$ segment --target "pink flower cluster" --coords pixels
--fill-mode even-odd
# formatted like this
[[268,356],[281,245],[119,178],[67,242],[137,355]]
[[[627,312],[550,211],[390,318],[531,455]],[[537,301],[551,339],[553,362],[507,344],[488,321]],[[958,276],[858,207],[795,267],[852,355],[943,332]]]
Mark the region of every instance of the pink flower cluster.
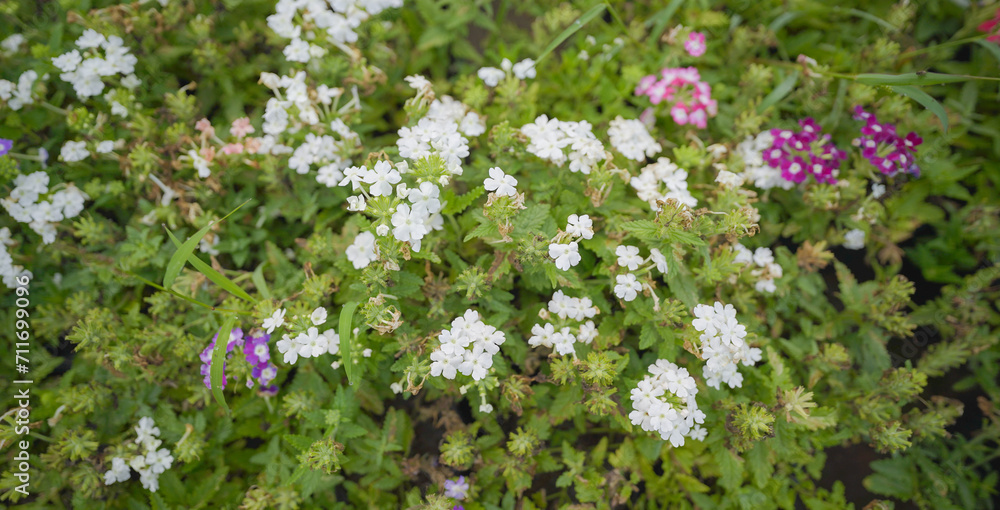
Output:
[[[254,366],[251,374],[262,386],[261,393],[267,395],[273,395],[277,393],[277,385],[268,385],[277,376],[277,367],[270,360],[270,355],[268,343],[270,335],[264,334],[254,337],[245,337],[244,333],[241,328],[236,328],[231,331],[230,338],[227,344],[227,359],[231,358],[235,347],[241,347],[248,362]],[[219,335],[215,334],[209,346],[203,350],[199,357],[202,362],[201,373],[204,377],[204,384],[211,389],[210,370],[215,346]],[[253,387],[253,380],[248,380],[247,387]],[[225,387],[227,378],[223,376],[222,387]],[[223,361],[223,373],[225,372],[226,362]]]
[[830,134],[821,135],[822,128],[811,118],[806,118],[799,121],[801,130],[797,131],[774,129],[770,132],[773,137],[772,146],[763,152],[763,160],[773,168],[780,169],[782,177],[786,180],[797,183],[803,182],[811,175],[820,183],[835,183],[842,161],[847,158],[847,153],[837,148],[830,140]]
[[666,68],[661,71],[660,76],[650,75],[643,78],[635,89],[635,94],[648,96],[654,105],[665,102],[669,105],[672,118],[679,125],[691,124],[699,128],[706,128],[708,117],[714,117],[717,112],[717,102],[711,98],[711,89],[710,85],[700,80],[700,75],[697,69],[693,67],[685,68]]
[[862,148],[862,155],[885,175],[892,176],[902,171],[918,176],[920,171],[915,161],[916,147],[923,143],[923,139],[914,132],[908,133],[905,137],[901,137],[897,134],[895,125],[886,123],[879,123],[875,115],[865,111],[860,105],[855,107],[853,119],[865,121],[866,125],[861,130],[861,136],[853,141],[853,145]]
[[700,32],[692,32],[684,43],[684,47],[690,56],[695,57],[701,57],[705,52],[707,47],[705,34]]

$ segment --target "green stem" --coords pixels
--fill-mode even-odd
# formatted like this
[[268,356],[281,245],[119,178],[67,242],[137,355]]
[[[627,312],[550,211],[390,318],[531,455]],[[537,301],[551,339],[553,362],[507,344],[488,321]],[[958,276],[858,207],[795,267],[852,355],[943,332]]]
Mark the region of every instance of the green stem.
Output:
[[922,54],[927,52],[965,44],[985,38],[982,36],[976,36],[947,42],[910,51],[899,54],[899,58],[906,58]]
[[59,114],[66,116],[69,114],[69,110],[63,109],[51,104],[46,101],[41,101],[39,104],[44,108]]

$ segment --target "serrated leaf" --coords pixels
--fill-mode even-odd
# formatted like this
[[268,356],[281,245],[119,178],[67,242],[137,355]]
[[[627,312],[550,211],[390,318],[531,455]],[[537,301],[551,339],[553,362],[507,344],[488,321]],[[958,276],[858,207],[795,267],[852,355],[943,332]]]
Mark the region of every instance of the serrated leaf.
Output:
[[354,385],[355,373],[353,361],[353,338],[352,325],[353,315],[359,303],[355,302],[348,302],[343,307],[340,314],[338,330],[340,338],[340,351],[349,384]]
[[451,190],[446,191],[444,199],[445,205],[440,214],[447,215],[459,214],[473,203],[477,199],[485,193],[485,188],[481,186],[476,186],[463,195],[458,196]]
[[657,327],[653,324],[648,322],[642,325],[640,332],[640,338],[639,349],[647,349],[657,344],[660,340],[660,336],[657,331]]
[[[211,281],[231,294],[252,303],[256,302],[250,295],[224,275],[220,273],[199,258],[192,252],[188,257],[187,261],[191,263],[193,267],[204,275]],[[181,243],[168,228],[167,233],[170,239],[176,248],[180,249]]]
[[227,352],[227,345],[233,328],[238,317],[234,315],[228,315],[224,320],[214,347],[210,372],[211,391],[216,401],[228,414],[230,410],[225,400],[223,392],[224,365]]
[[282,437],[286,442],[299,451],[307,451],[315,441],[314,439],[307,436],[295,434],[284,434]]
[[180,272],[184,264],[193,253],[194,249],[204,237],[212,226],[223,221],[251,201],[248,200],[238,206],[222,218],[216,222],[211,222],[198,231],[184,242],[181,245],[169,260],[164,275],[163,286],[169,289]]
[[475,238],[483,238],[495,234],[499,235],[499,230],[496,224],[487,220],[486,222],[479,225],[463,238],[463,242],[467,242]]

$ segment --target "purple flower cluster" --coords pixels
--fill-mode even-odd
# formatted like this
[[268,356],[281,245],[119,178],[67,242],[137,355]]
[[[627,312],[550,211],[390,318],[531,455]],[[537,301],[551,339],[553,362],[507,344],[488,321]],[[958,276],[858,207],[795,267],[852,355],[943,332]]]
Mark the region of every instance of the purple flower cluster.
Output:
[[799,121],[800,131],[773,129],[770,132],[773,137],[772,146],[763,152],[763,160],[773,168],[780,169],[782,177],[786,180],[797,183],[803,182],[811,175],[820,183],[835,183],[842,161],[847,158],[847,153],[837,148],[830,140],[830,134],[821,134],[822,128],[811,118],[806,118]]
[[879,123],[875,115],[866,111],[859,105],[854,108],[853,119],[865,121],[865,125],[861,130],[861,136],[853,141],[853,145],[861,148],[863,157],[887,176],[891,176],[904,172],[919,176],[920,169],[915,161],[916,147],[923,143],[923,139],[914,132],[908,133],[905,137],[901,137],[897,134],[895,125],[886,123]]
[[[260,392],[266,395],[273,395],[277,393],[277,385],[269,385],[277,375],[277,367],[270,360],[270,353],[268,343],[270,335],[263,333],[258,336],[245,336],[241,328],[236,328],[231,331],[229,342],[227,344],[227,359],[231,359],[235,347],[242,347],[243,353],[249,363],[254,366],[251,376],[256,379],[262,387]],[[202,362],[201,373],[204,377],[204,384],[211,389],[210,370],[214,350],[218,337],[217,333],[210,343],[199,356]],[[248,380],[247,387],[253,387],[253,380]],[[222,383],[223,389],[227,381],[224,375]],[[222,367],[225,372],[225,360]]]
[[11,150],[13,146],[13,142],[12,140],[0,138],[0,156],[5,156]]

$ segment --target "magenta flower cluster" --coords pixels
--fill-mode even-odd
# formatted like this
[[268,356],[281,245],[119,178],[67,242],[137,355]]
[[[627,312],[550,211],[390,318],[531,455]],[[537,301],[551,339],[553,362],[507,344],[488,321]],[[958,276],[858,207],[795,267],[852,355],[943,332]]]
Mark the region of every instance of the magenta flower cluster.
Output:
[[699,128],[705,128],[707,124],[707,119],[716,115],[718,106],[716,101],[711,98],[711,87],[708,83],[701,81],[700,74],[696,68],[692,67],[685,68],[666,68],[661,71],[660,76],[650,75],[641,79],[635,90],[636,95],[649,97],[651,102],[655,105],[665,102],[669,105],[671,117],[679,125],[691,124]]
[[897,134],[895,125],[886,123],[880,123],[874,114],[866,111],[860,106],[855,106],[853,118],[865,122],[865,126],[861,128],[861,136],[853,140],[853,145],[861,148],[863,157],[887,176],[893,176],[901,172],[905,172],[918,176],[920,171],[915,158],[916,149],[924,140],[914,132],[910,132],[904,138]]
[[822,129],[811,117],[799,120],[800,130],[796,131],[776,129],[771,130],[773,141],[771,147],[763,151],[763,159],[768,165],[781,171],[781,175],[785,180],[797,183],[804,182],[810,175],[819,183],[835,183],[842,161],[847,158],[847,153],[837,148],[830,140],[830,134],[822,134]]
[[[231,332],[226,350],[227,354],[227,360],[231,358],[236,347],[241,347],[246,360],[254,367],[251,375],[261,386],[261,393],[268,395],[273,395],[277,393],[277,386],[269,384],[276,378],[277,368],[270,360],[270,352],[268,344],[271,335],[262,332],[259,336],[246,336],[241,328],[235,328]],[[201,371],[206,387],[211,388],[210,371],[214,351],[218,337],[217,333],[210,343],[199,356],[202,362]],[[248,380],[247,387],[253,387],[253,380]],[[227,378],[224,375],[222,384],[225,388]],[[223,369],[224,374],[226,365],[224,360]]]

